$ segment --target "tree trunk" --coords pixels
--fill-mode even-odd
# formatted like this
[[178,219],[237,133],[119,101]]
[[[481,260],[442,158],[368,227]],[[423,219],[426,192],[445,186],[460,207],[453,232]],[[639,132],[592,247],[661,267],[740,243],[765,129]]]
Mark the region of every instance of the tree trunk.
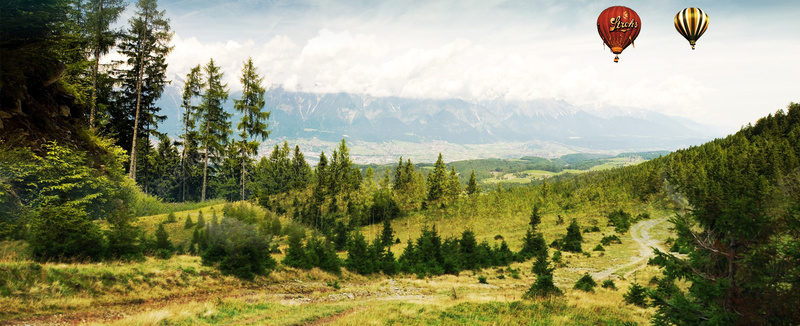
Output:
[[[100,34],[96,35],[96,42],[94,52],[95,64],[94,62],[93,72],[92,91],[90,105],[90,119],[89,124],[90,130],[94,130],[94,125],[96,105],[97,94],[97,77],[99,68],[100,45],[102,37]],[[103,1],[98,1],[98,17],[100,17],[102,16],[102,9]],[[101,24],[98,18],[98,31]]]
[[[134,126],[131,154],[131,158],[129,176],[132,180],[136,181],[136,147],[138,135],[138,128],[141,100],[141,91],[143,76],[145,68],[144,57],[146,37],[145,36],[146,30],[145,30],[140,33],[139,45],[140,49],[139,54],[139,70],[137,76],[137,97]],[[150,16],[147,16],[143,25],[145,29],[149,23]]]
[[242,172],[241,181],[242,185],[241,194],[241,200],[245,200],[245,196],[246,164],[246,143],[244,138],[243,137],[242,144]]
[[206,128],[205,151],[204,166],[203,183],[202,190],[201,201],[204,202],[206,198],[207,178],[208,158],[209,160],[208,153],[208,142],[209,144],[208,138],[209,130],[210,128],[209,123],[207,120]]

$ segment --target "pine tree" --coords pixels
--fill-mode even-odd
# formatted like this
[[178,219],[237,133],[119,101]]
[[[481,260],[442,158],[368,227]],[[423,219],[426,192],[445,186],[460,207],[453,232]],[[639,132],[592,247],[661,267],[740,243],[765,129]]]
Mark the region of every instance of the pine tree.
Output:
[[242,75],[239,80],[242,84],[242,99],[233,101],[235,109],[243,114],[241,121],[237,126],[240,131],[241,140],[239,144],[241,151],[241,200],[245,199],[246,180],[247,170],[246,166],[249,162],[249,155],[257,155],[258,147],[260,143],[258,139],[265,140],[269,134],[267,121],[270,116],[270,111],[262,111],[265,104],[264,97],[265,90],[262,85],[263,78],[258,75],[257,70],[253,64],[252,58],[248,58],[242,69]]
[[438,158],[434,165],[434,170],[429,174],[427,178],[428,192],[428,201],[435,201],[440,199],[446,194],[447,176],[447,170],[445,165],[443,161],[442,155],[440,152]]
[[168,19],[164,18],[164,11],[158,11],[157,0],[139,0],[136,5],[137,9],[134,17],[130,19],[130,26],[119,47],[119,52],[128,58],[126,63],[132,68],[124,73],[122,80],[123,86],[122,99],[125,110],[123,121],[128,119],[132,114],[133,130],[130,137],[131,145],[129,175],[131,179],[136,180],[137,165],[137,142],[142,128],[141,121],[150,130],[155,130],[158,121],[165,118],[155,115],[161,109],[154,106],[155,102],[161,95],[165,86],[168,82],[166,78],[166,56],[173,50],[169,45],[172,35]]
[[222,83],[223,74],[220,70],[220,67],[216,66],[212,58],[204,68],[206,76],[205,91],[203,95],[203,100],[198,113],[201,122],[200,135],[204,152],[203,184],[202,188],[201,201],[205,201],[207,192],[209,160],[213,157],[215,161],[219,159],[224,151],[230,132],[230,123],[229,119],[231,114],[225,112],[222,106],[228,98],[227,84]]
[[479,186],[477,185],[477,181],[475,176],[475,172],[476,171],[472,170],[469,181],[467,186],[466,191],[468,195],[472,195],[477,193],[480,192]]
[[559,296],[564,293],[557,287],[555,285],[553,281],[553,274],[554,268],[550,268],[547,251],[546,250],[537,254],[537,258],[531,270],[537,275],[535,283],[534,282],[524,296],[530,298]]
[[458,198],[462,192],[462,187],[460,182],[456,171],[454,166],[451,166],[451,170],[449,176],[448,183],[448,188],[447,192],[449,197],[451,201]]
[[187,168],[194,166],[195,161],[190,158],[192,149],[196,151],[195,145],[197,136],[194,130],[198,111],[198,107],[192,104],[192,99],[201,95],[202,81],[202,69],[199,64],[190,70],[186,77],[182,97],[182,106],[184,109],[183,119],[184,131],[181,136],[182,140],[181,167],[181,201],[186,201],[187,183],[188,176],[187,173]]
[[532,211],[530,218],[529,225],[530,225],[533,232],[535,232],[538,226],[541,222],[540,206],[537,204],[535,204]]
[[121,0],[89,0],[85,5],[86,24],[87,36],[89,40],[89,50],[93,58],[92,91],[90,102],[89,128],[94,128],[99,73],[100,61],[101,56],[107,54],[116,43],[120,35],[119,31],[111,29],[110,25],[116,21],[127,5]]
[[573,252],[582,252],[581,244],[583,239],[579,226],[576,219],[573,219],[571,223],[567,229],[567,233],[564,237],[562,243],[562,250]]
[[292,177],[290,187],[290,189],[304,189],[308,184],[311,173],[311,170],[300,149],[299,145],[296,145],[291,161],[292,171]]
[[169,235],[165,229],[163,224],[159,224],[159,225],[155,233],[156,240],[155,249],[160,250],[169,250],[169,251],[173,250],[173,244],[169,239]]
[[394,232],[391,226],[389,219],[385,219],[383,223],[383,228],[381,233],[380,242],[383,247],[391,248],[391,247],[394,243]]

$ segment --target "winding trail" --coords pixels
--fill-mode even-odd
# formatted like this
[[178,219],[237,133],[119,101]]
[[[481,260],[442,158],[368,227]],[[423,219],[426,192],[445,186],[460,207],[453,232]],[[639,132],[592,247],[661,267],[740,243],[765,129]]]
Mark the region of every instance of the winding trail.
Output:
[[[633,240],[637,242],[640,246],[638,255],[631,257],[631,261],[625,264],[610,267],[598,272],[592,273],[592,278],[600,280],[608,278],[613,274],[619,271],[633,266],[646,264],[648,260],[654,256],[653,251],[650,247],[660,247],[661,241],[652,238],[648,231],[655,226],[666,221],[666,217],[660,217],[662,218],[641,221],[633,225],[630,230]],[[643,267],[639,266],[624,274],[626,278],[635,271]]]

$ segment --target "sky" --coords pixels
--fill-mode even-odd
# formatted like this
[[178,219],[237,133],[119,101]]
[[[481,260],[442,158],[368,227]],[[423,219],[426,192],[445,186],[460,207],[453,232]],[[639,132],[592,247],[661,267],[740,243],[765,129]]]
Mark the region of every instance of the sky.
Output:
[[[382,96],[425,98],[459,98],[470,101],[502,98],[512,100],[559,99],[598,113],[618,107],[654,111],[713,125],[727,133],[800,100],[800,1],[632,1],[434,0],[384,1],[286,0],[268,1],[246,0],[160,0],[159,7],[165,10],[174,33],[168,71],[169,77],[178,85],[192,66],[205,64],[212,58],[221,67],[232,93],[241,89],[238,79],[244,61],[251,56],[268,86],[307,92],[345,92]],[[607,6],[623,5],[635,10],[641,18],[641,31],[634,44],[622,53],[618,64],[613,63],[614,54],[604,45],[596,30],[597,17]],[[693,50],[672,24],[677,11],[689,6],[700,7],[710,16],[710,25]],[[126,18],[132,14],[133,3],[126,12]]]

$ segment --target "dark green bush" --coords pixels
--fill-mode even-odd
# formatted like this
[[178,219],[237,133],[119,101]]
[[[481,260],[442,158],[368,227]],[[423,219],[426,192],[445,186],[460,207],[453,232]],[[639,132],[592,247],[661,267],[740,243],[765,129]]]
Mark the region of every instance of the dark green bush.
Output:
[[591,276],[587,273],[586,273],[576,282],[573,288],[587,292],[594,292],[594,287],[598,286],[597,285],[597,284]]
[[632,283],[630,287],[628,292],[623,295],[625,302],[631,304],[644,308],[647,306],[647,293],[646,295],[647,289],[637,283]]
[[85,259],[94,260],[101,259],[104,255],[105,243],[101,232],[98,226],[90,221],[84,211],[70,206],[53,206],[45,206],[31,218],[28,243],[32,258],[38,261]]
[[617,289],[612,279],[607,279],[603,281],[602,286],[604,288],[616,290]]
[[268,240],[262,236],[254,226],[233,218],[226,218],[218,225],[213,224],[207,229],[210,246],[202,256],[204,265],[209,265],[217,263],[221,272],[227,275],[233,275],[242,279],[251,280],[259,275],[267,275],[278,263],[269,255],[270,245]]

